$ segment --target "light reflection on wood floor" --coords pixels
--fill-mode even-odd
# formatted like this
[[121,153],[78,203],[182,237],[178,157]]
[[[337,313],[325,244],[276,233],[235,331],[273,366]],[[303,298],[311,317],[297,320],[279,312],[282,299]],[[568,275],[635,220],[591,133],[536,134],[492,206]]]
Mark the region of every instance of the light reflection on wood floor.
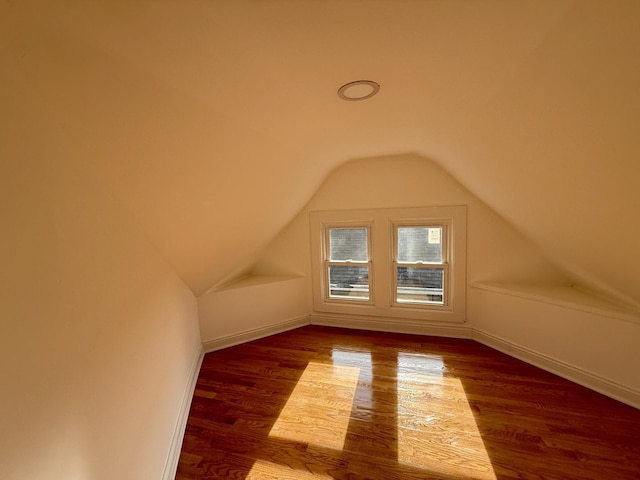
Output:
[[495,480],[495,475],[460,380],[456,378],[430,376],[417,373],[398,373],[398,413],[397,418],[398,440],[398,460],[401,464],[408,465],[427,471],[454,475],[462,471],[471,478],[481,480]]
[[359,368],[353,367],[310,362],[304,371],[270,432],[269,437],[276,437],[332,449],[338,453],[343,449],[359,374]]

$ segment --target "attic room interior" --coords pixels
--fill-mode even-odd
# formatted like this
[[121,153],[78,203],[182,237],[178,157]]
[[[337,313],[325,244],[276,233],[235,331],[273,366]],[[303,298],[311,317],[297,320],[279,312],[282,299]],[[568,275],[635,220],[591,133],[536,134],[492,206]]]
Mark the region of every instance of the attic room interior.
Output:
[[[512,369],[569,389],[575,397],[616,405],[628,420],[619,431],[637,428],[640,414],[640,189],[640,88],[640,2],[632,0],[418,0],[414,1],[312,0],[25,1],[0,3],[0,136],[0,257],[1,378],[0,471],[5,479],[172,479],[191,458],[180,453],[193,399],[215,400],[215,387],[197,381],[202,371],[228,378],[241,361],[248,369],[260,351],[281,352],[287,367],[286,347],[305,353],[308,366],[296,372],[271,431],[280,430],[297,394],[333,362],[342,377],[347,421],[354,390],[370,370],[374,387],[391,388],[375,374],[375,349],[397,341],[396,363],[416,368],[393,379],[395,416],[404,408],[421,418],[432,414],[418,384],[439,379],[451,396],[482,457],[488,477],[413,469],[410,478],[510,478],[486,435],[501,427],[482,418],[472,379],[491,364],[497,379]],[[620,476],[599,477],[587,455],[566,460],[578,478],[638,478],[640,442],[619,435],[616,445],[624,460],[610,459]],[[261,458],[264,476],[253,476],[250,466],[232,478],[369,478],[292,469],[286,475]],[[337,95],[339,87],[361,79],[380,86],[372,97],[357,101]],[[546,408],[532,396],[519,403],[540,426]],[[390,453],[401,459],[400,424],[397,431]],[[510,431],[511,441],[528,441],[530,431]],[[319,340],[354,343],[330,351]],[[197,478],[226,478],[209,470]]]

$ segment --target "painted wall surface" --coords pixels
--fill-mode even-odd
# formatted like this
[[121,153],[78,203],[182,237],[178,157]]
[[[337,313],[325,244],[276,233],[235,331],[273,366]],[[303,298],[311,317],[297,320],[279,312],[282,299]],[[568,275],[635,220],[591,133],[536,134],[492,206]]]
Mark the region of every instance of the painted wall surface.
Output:
[[[640,258],[637,239],[640,234],[640,196],[637,186],[640,179],[640,136],[635,133],[640,122],[639,63],[629,60],[640,43],[640,2],[624,0],[608,1],[575,1],[567,14],[549,29],[524,68],[517,72],[493,99],[458,126],[464,133],[451,139],[447,166],[449,171],[512,224],[582,284],[631,304],[640,312]],[[598,226],[602,220],[612,237],[603,237]]]
[[[549,1],[417,2],[377,1],[362,9],[359,2],[318,2],[313,0],[257,2],[56,2],[0,2],[1,119],[16,138],[30,136],[34,123],[43,122],[69,156],[80,151],[183,279],[197,295],[246,272],[268,243],[303,207],[328,172],[350,159],[411,152],[433,159],[581,284],[640,306],[640,256],[636,255],[640,225],[638,188],[640,139],[634,127],[640,123],[640,70],[634,60],[640,39],[640,2],[629,0],[561,0]],[[367,74],[382,85],[380,93],[366,102],[344,102],[335,94],[339,86]],[[614,249],[603,240],[601,221],[616,232]],[[16,110],[38,112],[24,124],[15,123]]]
[[475,305],[473,323],[475,329],[552,359],[561,361],[571,367],[579,369],[583,373],[590,374],[632,391],[635,398],[640,399],[640,376],[637,371],[640,360],[640,323],[615,318],[601,314],[590,313],[560,306],[472,288],[470,292],[471,301]]
[[56,157],[54,147],[39,159],[33,158],[39,140],[35,139],[20,152],[4,150],[0,165],[0,266],[0,377],[3,389],[0,398],[0,472],[3,479],[100,480],[161,478],[190,378],[200,351],[196,299],[188,288],[101,189],[101,185]]
[[204,343],[258,330],[265,327],[307,316],[310,310],[309,279],[301,277],[293,278],[254,277],[247,279],[227,288],[202,295],[198,299],[198,304],[201,336]]
[[512,228],[435,163],[422,157],[414,155],[406,155],[358,160],[349,162],[332,172],[293,222],[270,244],[254,267],[254,271],[288,274],[300,274],[310,276],[310,248],[308,211],[313,210],[333,210],[379,208],[395,208],[466,204],[468,208],[468,231],[467,274],[469,282],[501,279],[516,282],[523,281],[568,284],[568,279],[546,261],[543,255]]

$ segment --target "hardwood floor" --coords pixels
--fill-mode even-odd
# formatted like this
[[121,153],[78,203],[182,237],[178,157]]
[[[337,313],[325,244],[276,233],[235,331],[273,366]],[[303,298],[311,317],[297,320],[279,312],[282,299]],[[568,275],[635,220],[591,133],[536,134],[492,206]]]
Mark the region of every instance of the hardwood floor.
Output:
[[367,479],[378,480],[435,479],[449,480],[520,479],[640,479],[640,411],[502,354],[474,341],[359,331],[310,326],[205,355],[190,412],[176,480],[211,479]]

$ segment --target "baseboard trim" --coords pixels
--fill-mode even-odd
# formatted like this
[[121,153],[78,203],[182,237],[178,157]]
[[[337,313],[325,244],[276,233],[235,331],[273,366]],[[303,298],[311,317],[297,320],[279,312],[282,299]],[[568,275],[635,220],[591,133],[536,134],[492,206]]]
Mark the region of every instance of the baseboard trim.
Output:
[[634,390],[583,369],[527,348],[474,328],[473,333],[473,339],[487,346],[562,377],[566,379],[636,408],[640,409],[640,391]]
[[203,342],[203,349],[205,353],[211,352],[262,338],[304,326],[309,325],[309,315],[302,316],[276,323],[230,335],[210,340]]
[[171,440],[169,452],[161,480],[174,480],[176,475],[186,426],[191,405],[204,355],[205,354],[201,346],[197,351],[192,363],[191,367],[189,380],[184,392],[178,417]]
[[426,323],[420,320],[403,319],[380,317],[359,317],[344,315],[312,314],[309,318],[311,324],[315,325],[387,332],[394,333],[402,333],[418,335],[426,335],[443,337],[462,338],[468,339],[472,338],[472,329],[468,326],[464,324],[448,324]]

